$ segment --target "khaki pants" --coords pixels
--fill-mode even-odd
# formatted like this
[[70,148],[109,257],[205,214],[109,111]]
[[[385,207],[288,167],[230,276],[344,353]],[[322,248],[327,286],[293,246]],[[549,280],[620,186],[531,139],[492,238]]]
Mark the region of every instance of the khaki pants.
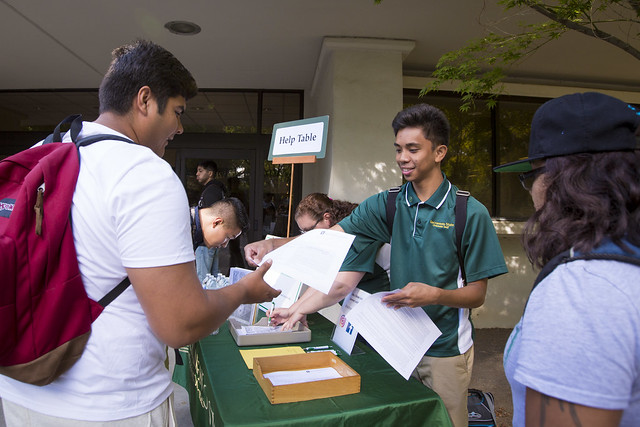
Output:
[[149,412],[133,417],[111,421],[86,421],[69,419],[46,415],[23,407],[3,399],[2,403],[6,425],[8,427],[117,427],[176,427],[176,422],[173,404],[173,393],[169,398],[156,408]]
[[414,371],[412,375],[418,379],[425,385],[435,391],[442,399],[453,423],[454,427],[468,427],[468,420],[467,401],[468,389],[471,379],[474,356],[474,347],[472,346],[465,354],[451,357],[434,357],[424,356]]

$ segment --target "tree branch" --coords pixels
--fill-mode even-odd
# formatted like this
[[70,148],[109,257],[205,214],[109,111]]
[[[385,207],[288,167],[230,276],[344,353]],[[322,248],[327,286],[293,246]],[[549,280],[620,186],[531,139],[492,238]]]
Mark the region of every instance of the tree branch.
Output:
[[[590,27],[582,25],[570,20],[559,17],[552,9],[548,8],[534,2],[525,2],[529,7],[548,18],[565,26],[570,29],[594,38],[599,39],[615,46],[630,54],[637,59],[640,59],[640,51],[628,43],[614,36],[595,27]],[[640,8],[640,1],[632,1],[630,1],[631,7]]]
[[628,0],[627,2],[632,9],[635,10],[636,14],[640,17],[640,0]]

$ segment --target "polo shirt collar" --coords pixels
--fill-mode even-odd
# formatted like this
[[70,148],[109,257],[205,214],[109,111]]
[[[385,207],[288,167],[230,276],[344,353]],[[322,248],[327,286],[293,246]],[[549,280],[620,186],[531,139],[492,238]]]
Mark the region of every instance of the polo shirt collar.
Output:
[[423,203],[432,207],[438,209],[442,206],[450,192],[452,186],[450,182],[446,177],[446,176],[442,171],[443,181],[434,194],[425,202],[421,202],[415,191],[411,182],[406,184],[405,201],[408,207],[410,206]]

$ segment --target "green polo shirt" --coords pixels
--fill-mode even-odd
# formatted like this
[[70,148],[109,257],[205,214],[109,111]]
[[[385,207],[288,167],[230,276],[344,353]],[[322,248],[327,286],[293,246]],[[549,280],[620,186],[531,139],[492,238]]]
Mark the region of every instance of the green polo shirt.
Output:
[[[450,183],[445,176],[443,182],[434,194],[425,203],[419,200],[410,182],[403,185],[397,198],[391,250],[391,289],[400,289],[410,282],[420,282],[446,289],[455,289],[463,284],[458,281],[459,267],[455,242],[454,211],[457,188]],[[468,197],[467,220],[462,239],[462,249],[468,283],[508,272],[496,232],[487,209],[473,197]],[[339,223],[345,232],[356,236],[346,260],[352,264],[373,265],[371,245],[375,242],[390,242],[390,237],[386,223],[386,202],[389,191],[384,191],[368,198],[355,209],[352,214]],[[470,310],[435,305],[422,307],[443,333],[426,354],[437,357],[448,357],[466,352],[473,342],[473,326],[470,320]]]
[[365,272],[365,274],[358,284],[357,287],[371,294],[390,290],[390,285],[389,276],[386,270],[375,262],[378,251],[383,244],[382,242],[372,241],[367,245],[361,246],[359,248],[349,251],[339,271],[354,271]]

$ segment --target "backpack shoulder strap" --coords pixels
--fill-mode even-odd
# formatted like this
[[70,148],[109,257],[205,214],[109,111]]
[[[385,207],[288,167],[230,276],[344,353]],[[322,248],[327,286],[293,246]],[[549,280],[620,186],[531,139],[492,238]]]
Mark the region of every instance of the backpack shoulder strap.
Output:
[[87,146],[96,142],[104,140],[115,140],[122,141],[130,143],[135,144],[135,142],[129,138],[123,137],[117,135],[109,134],[97,134],[99,135],[94,135],[83,138],[75,142],[77,147],[82,147]]
[[591,260],[595,259],[602,260],[611,260],[629,263],[640,266],[640,254],[628,254],[621,253],[618,249],[613,252],[607,252],[606,250],[602,252],[597,251],[585,253],[575,253],[571,248],[554,257],[545,264],[536,278],[532,287],[531,291],[553,271],[558,265],[578,260]]
[[[82,128],[82,116],[78,114],[76,115],[70,115],[57,125],[53,132],[44,140],[43,144],[62,141],[61,127],[65,124],[70,124],[71,140],[75,143],[76,147],[86,146],[98,141],[110,139],[111,140],[119,140],[131,143],[136,143],[128,138],[121,137],[117,135],[103,134],[95,135],[83,138],[78,140],[77,138]],[[131,283],[127,276],[121,282],[102,298],[97,302],[104,308],[126,290]],[[79,153],[78,160],[80,160]]]
[[[73,139],[78,148],[89,145],[102,140],[116,140],[136,144],[131,139],[110,134],[99,134],[90,136],[77,140]],[[121,282],[102,298],[97,302],[103,307],[105,307],[126,290],[131,283],[128,277],[125,277]],[[79,161],[81,157],[78,155]]]
[[49,135],[44,139],[43,144],[46,144],[54,142],[62,142],[62,134],[61,129],[63,125],[68,124],[70,125],[69,131],[71,137],[71,141],[75,143],[77,147],[85,146],[101,140],[119,140],[131,143],[136,143],[128,138],[110,134],[102,134],[89,136],[78,140],[78,137],[82,128],[82,116],[79,114],[75,114],[67,117],[60,122],[55,128],[53,133]]
[[390,237],[392,234],[393,225],[396,209],[396,200],[399,193],[402,187],[397,187],[393,187],[389,189],[387,200],[386,211],[386,222]]
[[571,257],[571,250],[567,250],[559,254],[554,257],[545,264],[537,276],[532,287],[532,290],[545,278],[559,265],[565,263],[569,261]]
[[81,159],[79,149],[81,147],[87,146],[96,142],[106,140],[115,140],[127,142],[133,144],[136,142],[128,138],[110,134],[97,134],[99,135],[94,135],[79,139],[80,140],[73,140],[78,150],[78,162],[80,163]]
[[62,136],[61,129],[63,125],[70,124],[70,129],[71,137],[72,141],[76,141],[82,127],[82,116],[78,114],[68,116],[59,123],[55,128],[53,133],[47,136],[43,142],[43,144],[46,144],[54,142],[62,142]]
[[595,259],[604,260],[611,260],[629,263],[640,266],[640,259],[636,256],[619,253],[599,252],[575,253],[570,249],[557,255],[546,263],[536,278],[533,285],[532,290],[547,276],[560,264],[566,263],[578,260],[591,260]]
[[455,217],[454,228],[455,226],[456,245],[456,249],[464,285],[466,286],[467,283],[466,274],[464,266],[464,259],[461,248],[461,245],[463,233],[466,226],[467,210],[467,202],[471,192],[460,190],[456,191],[456,203],[454,209]]
[[109,304],[123,292],[124,292],[131,283],[128,277],[126,277],[115,287],[106,295],[97,302],[104,308]]

